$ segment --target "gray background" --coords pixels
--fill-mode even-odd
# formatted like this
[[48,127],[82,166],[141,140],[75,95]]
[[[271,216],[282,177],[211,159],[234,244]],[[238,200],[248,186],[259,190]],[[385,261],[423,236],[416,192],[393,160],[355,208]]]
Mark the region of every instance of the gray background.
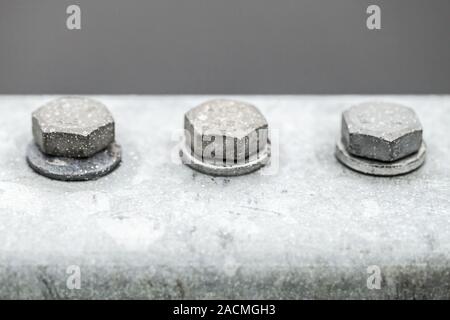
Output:
[[[389,1],[343,0],[133,0],[92,0],[72,1],[50,0],[0,0],[0,93],[9,94],[71,93],[121,94],[128,93],[151,94],[265,94],[344,93],[450,93],[450,0],[393,0]],[[70,31],[66,29],[66,7],[70,4],[80,4],[82,11],[82,31]],[[382,9],[382,31],[370,31],[366,29],[366,9],[369,4],[379,4]]]

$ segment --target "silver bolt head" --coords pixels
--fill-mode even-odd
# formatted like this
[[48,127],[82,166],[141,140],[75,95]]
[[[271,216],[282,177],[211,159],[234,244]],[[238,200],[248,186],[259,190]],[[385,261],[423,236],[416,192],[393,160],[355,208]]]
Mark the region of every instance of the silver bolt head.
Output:
[[401,159],[418,151],[422,144],[422,126],[415,112],[410,108],[399,104],[379,102],[369,102],[354,106],[344,112],[342,116],[342,142],[347,151],[351,154],[355,156],[386,162],[392,162]]
[[34,140],[37,145],[42,152],[48,155],[75,158],[82,158],[89,157],[106,148],[114,141],[115,129],[114,119],[106,106],[99,102],[89,98],[68,96],[51,101],[33,112],[32,117],[32,128]]
[[230,100],[219,99],[206,102],[192,109],[185,114],[184,121],[184,126],[187,136],[186,143],[197,156],[206,161],[214,159],[218,161],[244,161],[251,156],[259,153],[266,149],[268,137],[268,124],[265,118],[259,110],[254,106],[244,102]]

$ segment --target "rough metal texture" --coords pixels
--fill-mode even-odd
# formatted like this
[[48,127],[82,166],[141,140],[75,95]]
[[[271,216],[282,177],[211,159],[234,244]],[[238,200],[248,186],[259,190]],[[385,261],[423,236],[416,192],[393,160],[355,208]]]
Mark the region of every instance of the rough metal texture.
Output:
[[101,103],[92,99],[83,97],[63,97],[49,102],[32,113],[32,129],[35,142],[43,152],[49,155],[67,157],[80,158],[89,157],[105,148],[114,141],[114,121],[112,116],[106,107]]
[[[230,178],[215,178],[197,173],[184,165],[171,163],[171,158],[178,159],[178,139],[171,134],[181,129],[183,116],[191,107],[214,97],[196,96],[125,96],[97,97],[113,111],[117,125],[117,139],[124,146],[123,165],[102,179],[80,183],[69,183],[50,180],[34,173],[25,163],[24,154],[29,138],[29,116],[31,111],[52,97],[21,96],[17,97],[0,97],[0,139],[0,298],[332,298],[450,298],[450,148],[448,143],[450,96],[376,96],[377,100],[401,103],[414,108],[421,120],[428,149],[427,164],[411,174],[388,179],[358,174],[341,165],[334,157],[335,140],[339,133],[341,113],[351,105],[375,99],[367,96],[259,96],[231,97],[255,104],[265,115],[272,129],[280,130],[280,169],[276,175],[261,175],[271,169],[267,166],[252,174]],[[366,285],[369,265],[379,265],[383,279],[380,290],[369,290]],[[68,265],[81,266],[81,290],[69,290],[66,286]]]
[[193,169],[214,176],[236,176],[250,173],[257,170],[267,164],[270,159],[270,143],[268,139],[268,125],[266,120],[259,110],[253,105],[243,102],[231,100],[217,99],[203,103],[187,112],[184,118],[185,140],[180,149],[180,155],[184,163]]
[[[211,158],[222,160],[243,160],[256,153],[265,149],[267,142],[267,134],[261,134],[269,128],[266,120],[259,110],[253,105],[244,102],[229,100],[217,99],[203,103],[187,112],[184,118],[184,126],[189,135],[189,139],[187,139],[187,144],[191,144],[191,148],[200,159]],[[207,152],[207,147],[211,145],[212,152]],[[221,153],[219,156],[217,152]]]
[[85,181],[99,178],[113,171],[121,163],[121,147],[115,143],[109,144],[107,148],[95,154],[88,158],[73,158],[49,156],[40,151],[36,144],[33,142],[28,145],[26,158],[31,168],[40,174],[49,178],[66,181]]
[[395,176],[409,173],[417,169],[424,164],[426,157],[426,146],[423,142],[420,150],[408,156],[398,160],[389,162],[386,162],[358,157],[351,155],[344,146],[341,140],[339,139],[336,145],[336,150],[335,154],[338,160],[348,167],[356,171],[366,174],[380,176]]
[[422,126],[414,111],[410,108],[395,103],[377,102],[367,102],[352,107],[345,111],[342,116],[342,141],[348,152],[353,155],[370,159],[389,162],[398,160],[418,151],[422,143]]

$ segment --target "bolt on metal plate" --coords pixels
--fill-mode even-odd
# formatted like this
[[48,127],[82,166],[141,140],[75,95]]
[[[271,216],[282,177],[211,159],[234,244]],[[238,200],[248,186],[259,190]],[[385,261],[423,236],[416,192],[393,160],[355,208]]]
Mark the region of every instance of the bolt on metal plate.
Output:
[[53,179],[69,181],[91,180],[105,175],[117,168],[121,160],[121,148],[115,142],[115,126],[113,117],[107,108],[99,102],[92,99],[81,97],[64,97],[49,102],[32,113],[32,127],[34,142],[29,144],[27,151],[27,161],[31,168],[40,174]]
[[200,172],[215,176],[236,176],[250,173],[269,163],[270,159],[270,142],[268,138],[268,125],[266,119],[256,107],[250,104],[237,101],[217,99],[206,102],[192,109],[185,114],[184,120],[185,138],[181,148],[180,153],[183,163]]
[[422,138],[422,127],[416,114],[412,109],[398,104],[375,102],[370,102],[354,106],[343,112],[342,117],[341,138],[337,141],[335,154],[338,160],[348,167],[362,173],[383,176],[393,176],[408,173],[418,168],[425,162],[426,154],[426,146]]

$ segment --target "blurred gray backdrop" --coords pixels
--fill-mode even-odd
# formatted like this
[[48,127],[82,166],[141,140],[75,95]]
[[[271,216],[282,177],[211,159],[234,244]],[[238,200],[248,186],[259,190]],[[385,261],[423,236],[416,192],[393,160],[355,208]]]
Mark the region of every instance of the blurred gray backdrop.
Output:
[[[387,1],[347,0],[95,0],[0,0],[0,94],[72,93],[77,94],[216,94],[385,93],[450,93],[450,0],[393,0]],[[71,4],[79,4],[82,11],[82,30],[72,31],[66,29],[66,7]],[[382,10],[382,30],[372,31],[366,29],[366,9],[369,4],[378,4]]]

